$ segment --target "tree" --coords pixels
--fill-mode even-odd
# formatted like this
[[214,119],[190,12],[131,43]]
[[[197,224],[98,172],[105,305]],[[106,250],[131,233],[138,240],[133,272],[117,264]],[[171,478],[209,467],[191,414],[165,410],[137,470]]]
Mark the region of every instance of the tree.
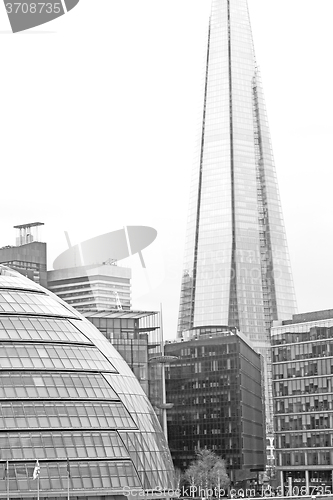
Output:
[[174,483],[174,487],[176,490],[180,490],[183,485],[184,481],[184,475],[181,469],[175,467]]
[[218,492],[222,489],[228,486],[230,481],[226,471],[224,460],[219,457],[211,450],[204,449],[196,453],[196,460],[191,463],[184,475],[186,479],[192,487],[192,493],[194,497],[194,492],[206,492],[205,496],[209,496],[208,492],[209,490],[211,496],[214,489]]
[[[224,460],[218,457],[217,456],[217,460],[214,465],[212,471],[211,475],[212,481],[214,487],[217,488],[217,491],[220,492],[220,490],[225,488],[229,485],[230,481],[226,471],[225,464]],[[218,496],[220,496],[219,493]]]

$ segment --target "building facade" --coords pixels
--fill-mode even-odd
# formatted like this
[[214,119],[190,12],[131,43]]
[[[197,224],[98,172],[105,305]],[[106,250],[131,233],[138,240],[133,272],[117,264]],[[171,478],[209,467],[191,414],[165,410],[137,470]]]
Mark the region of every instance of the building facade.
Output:
[[161,352],[162,341],[161,337],[159,312],[136,311],[130,310],[131,296],[131,288],[130,284],[131,270],[112,265],[95,268],[79,267],[52,271],[48,271],[48,286],[50,290],[83,314],[112,344],[123,357],[134,373],[148,397],[165,432],[166,425],[161,406],[163,402],[163,367],[158,363],[149,360]]
[[91,311],[100,311],[116,309],[130,310],[131,306],[131,269],[120,267],[116,265],[101,265],[99,266],[79,266],[48,271],[47,276],[49,290],[56,294],[62,299],[80,312]]
[[260,78],[255,56],[248,9],[247,0],[212,0],[212,9],[209,23],[201,132],[197,146],[197,154],[192,177],[179,311],[178,336],[184,331],[198,326],[219,325],[235,326],[248,337],[265,359],[266,415],[267,434],[272,436],[273,428],[272,404],[269,379],[270,363],[270,329],[272,321],[290,318],[296,311],[296,303],[269,130]]
[[[167,444],[155,414],[143,390],[129,367],[108,340],[88,321],[75,310],[46,290],[4,266],[0,266],[0,465],[3,469],[4,479],[1,483],[0,498],[14,498],[21,500],[37,497],[37,487],[40,499],[58,500],[69,497],[75,499],[117,500],[127,497],[145,496],[144,489],[173,488],[173,467]],[[39,480],[32,478],[37,458],[40,466]]]
[[161,370],[156,371],[153,366],[149,363],[150,357],[156,353],[156,348],[160,349],[161,340],[160,338],[159,313],[155,312],[112,310],[114,311],[94,312],[88,312],[84,314],[87,319],[108,339],[125,360],[130,367],[157,411],[156,405],[162,403],[162,393]]
[[264,470],[264,414],[262,400],[261,371],[261,357],[250,345],[247,338],[234,329],[213,326],[193,329],[187,333],[184,340],[165,344],[165,354],[179,357],[166,368],[166,395],[169,402],[175,405],[167,411],[169,447],[176,467],[183,469],[195,458],[195,452],[206,447],[214,451],[225,460],[229,471],[247,470],[251,478],[251,470]]
[[37,240],[39,239],[38,228],[44,223],[37,222],[26,224],[13,227],[18,230],[18,235],[16,239],[16,246],[8,245],[0,249],[0,264],[6,265],[39,284],[45,287],[47,286],[47,251],[46,244]]
[[266,113],[254,51],[248,9],[246,0],[213,0],[209,27],[205,87],[204,92],[202,133],[198,147],[198,158],[193,172],[179,315],[179,333],[194,327],[213,324],[235,326],[254,342],[266,341],[272,321],[291,317],[296,307],[293,285]]
[[333,453],[333,309],[311,313],[294,315],[293,319],[272,327],[272,362],[275,432],[276,466],[280,486],[287,495],[292,487],[294,495],[302,494],[310,488],[310,494],[328,493],[333,491],[332,477]]

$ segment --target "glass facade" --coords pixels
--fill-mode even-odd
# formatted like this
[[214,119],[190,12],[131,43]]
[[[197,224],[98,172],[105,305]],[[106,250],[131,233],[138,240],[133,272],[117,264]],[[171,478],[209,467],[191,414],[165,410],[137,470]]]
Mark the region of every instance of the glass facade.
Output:
[[124,495],[124,486],[140,490],[173,488],[173,467],[170,454],[156,416],[146,396],[131,370],[109,341],[87,320],[57,297],[6,267],[0,266],[0,463],[5,479],[0,482],[0,496],[5,497],[8,487],[11,495],[21,499],[36,498],[37,481],[32,478],[35,463],[38,459],[41,469],[39,483],[41,499],[48,498],[55,500],[66,497],[69,483],[71,498],[79,500],[89,498],[100,500],[114,500]]
[[215,324],[234,326],[251,339],[255,348],[265,357],[264,367],[267,435],[273,432],[273,424],[270,373],[270,328],[273,320],[289,319],[296,310],[296,303],[267,118],[263,94],[254,51],[247,0],[213,0],[209,26],[201,134],[197,147],[197,156],[194,166],[191,186],[178,324],[178,337],[182,332],[195,327]]
[[164,354],[178,356],[178,360],[166,367],[166,385],[167,401],[175,405],[167,411],[169,444],[176,467],[185,468],[195,457],[196,450],[207,447],[225,459],[229,470],[253,469],[264,470],[264,414],[262,400],[261,373],[261,357],[240,335],[230,332],[229,328],[213,327],[203,327],[191,330],[192,340],[166,344]]
[[264,102],[254,52],[248,9],[246,0],[213,0],[209,27],[202,134],[192,181],[179,318],[179,334],[193,327],[215,324],[235,326],[255,342],[266,342],[272,320],[289,318],[295,311],[296,306],[277,183]]
[[86,312],[85,316],[112,344],[122,356],[128,364],[139,381],[146,394],[147,394],[162,427],[164,426],[163,417],[163,413],[161,407],[163,400],[162,365],[154,361],[157,357],[161,355],[161,334],[159,324],[159,312],[129,311],[113,310],[115,311]]
[[320,494],[323,486],[325,494],[332,490],[333,441],[332,437],[333,419],[333,389],[332,385],[333,369],[333,313],[331,319],[303,322],[292,321],[272,328],[272,372],[274,405],[276,465],[279,472],[281,488],[294,488],[294,493],[297,494],[296,488],[304,488],[315,494]]

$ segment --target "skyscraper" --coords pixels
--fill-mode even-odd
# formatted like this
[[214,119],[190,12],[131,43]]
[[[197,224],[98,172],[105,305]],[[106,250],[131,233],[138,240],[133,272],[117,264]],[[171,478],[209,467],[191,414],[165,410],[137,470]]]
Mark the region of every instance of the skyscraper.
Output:
[[272,320],[290,318],[296,310],[296,304],[268,126],[263,96],[254,52],[247,0],[213,0],[208,33],[207,56],[203,102],[202,129],[192,180],[180,305],[178,335],[183,331],[197,326],[218,325],[235,326],[250,338],[258,349],[266,347]]
[[273,409],[270,341],[270,328],[274,320],[289,319],[296,310],[296,303],[268,125],[260,78],[254,52],[247,0],[213,0],[209,25],[201,133],[197,149],[197,156],[192,177],[178,326],[178,337],[184,331],[195,327],[219,325],[234,326],[249,337],[257,351],[265,357],[262,372],[264,378],[265,396],[266,429],[267,437],[272,437],[273,427]]

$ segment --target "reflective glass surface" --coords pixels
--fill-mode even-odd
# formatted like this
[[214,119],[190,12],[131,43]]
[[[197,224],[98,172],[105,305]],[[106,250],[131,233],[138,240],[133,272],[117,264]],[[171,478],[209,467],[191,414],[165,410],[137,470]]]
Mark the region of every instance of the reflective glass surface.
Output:
[[8,434],[2,433],[0,436],[0,444],[2,456],[5,456],[9,460],[14,459],[27,460],[34,459],[38,450],[39,460],[48,459],[52,457],[61,459],[86,458],[103,458],[107,457],[120,458],[128,458],[128,453],[123,444],[117,432],[67,432],[65,431],[61,433],[54,432],[40,433],[27,432],[29,433],[14,433]]
[[226,333],[216,332],[217,328],[195,328],[196,338],[189,341],[168,343],[165,347],[165,354],[179,358],[166,367],[166,383],[167,401],[175,405],[167,412],[168,426],[168,439],[175,466],[181,468],[187,467],[194,460],[197,449],[208,448],[224,458],[229,469],[264,468],[264,418],[262,404],[261,365],[260,355],[237,335]]
[[39,293],[27,292],[5,290],[0,290],[0,312],[16,312],[25,313],[48,314],[53,316],[58,315],[70,317],[75,316],[67,307],[59,303],[55,303],[50,296]]
[[[333,425],[333,318],[315,321],[298,323],[293,321],[288,324],[272,328],[272,363],[275,435],[275,444],[278,467],[289,472],[291,466],[294,471],[298,467],[304,470],[306,466],[311,469],[310,474],[314,473],[314,466],[319,466],[331,474],[333,459],[332,451],[333,447],[332,431]],[[309,483],[318,483],[319,475],[309,476]],[[329,484],[323,476],[321,485]]]
[[121,402],[103,403],[99,403],[95,402],[91,403],[84,401],[83,403],[67,401],[63,403],[59,402],[33,402],[29,403],[25,402],[18,402],[0,403],[0,426],[4,429],[15,429],[24,427],[33,428],[58,428],[71,426],[73,428],[98,428],[102,427],[113,428],[136,428],[136,425],[126,409]]
[[[255,57],[247,0],[213,0],[209,25],[201,133],[192,177],[179,314],[178,334],[197,326],[224,325],[235,326],[252,340],[254,345],[264,357],[266,365],[264,370],[266,378],[270,376],[268,365],[269,333],[272,321],[290,318],[296,311],[296,302],[268,124],[260,78]],[[268,432],[272,431],[272,402],[270,380],[265,383]]]
[[119,399],[116,393],[106,381],[102,374],[87,373],[81,372],[80,374],[64,372],[51,373],[34,371],[30,372],[20,372],[2,373],[0,377],[0,398],[15,399],[35,398],[47,399],[52,398],[71,399],[75,398],[92,399]]
[[[132,462],[123,460],[121,461],[109,461],[101,460],[95,463],[91,462],[76,462],[71,464],[70,469],[70,491],[79,491],[82,499],[86,497],[84,493],[85,490],[91,493],[95,493],[97,489],[106,491],[121,492],[124,486],[140,488],[141,484]],[[52,493],[52,497],[58,495],[64,498],[63,492],[67,491],[67,484],[68,480],[66,463],[47,463],[42,467],[40,477],[40,492],[47,491]],[[10,488],[11,492],[16,492],[29,491],[36,496],[36,482],[32,477],[34,468],[34,464],[27,465],[26,463],[12,463],[9,468]],[[0,481],[0,491],[6,492],[6,481]],[[42,493],[39,498],[43,498]],[[24,500],[28,498],[24,496]]]
[[272,320],[289,318],[296,309],[295,298],[267,118],[259,74],[256,63],[247,4],[247,0],[213,0],[209,27],[205,81],[203,96],[203,120],[191,188],[179,317],[179,333],[196,326],[223,325],[236,326],[256,344],[267,340]]
[[[170,454],[163,434],[153,410],[137,379],[120,355],[105,337],[90,323],[76,312],[65,306],[59,298],[12,271],[0,265],[0,428],[0,462],[9,466],[9,472],[4,481],[0,482],[0,491],[5,492],[7,488],[18,498],[36,498],[36,483],[31,477],[37,458],[40,463],[40,499],[67,497],[68,479],[72,498],[83,499],[93,496],[104,500],[122,494],[124,486],[142,489],[173,487],[173,469]],[[69,460],[70,476],[68,474],[67,459]]]
[[74,342],[91,344],[92,342],[67,321],[55,319],[49,320],[45,318],[23,318],[12,316],[0,316],[0,340],[16,340],[51,341]]
[[0,369],[15,368],[25,368],[72,369],[87,369],[96,370],[100,369],[108,371],[116,371],[111,364],[102,354],[98,349],[90,347],[83,347],[63,345],[52,345],[47,344],[43,345],[39,344],[34,345],[26,344],[14,344],[4,343],[0,352]]
[[[130,455],[143,482],[148,480],[152,485],[160,481],[162,465],[166,463],[169,465],[164,470],[162,484],[169,484],[172,479],[172,462],[171,457],[156,415],[149,401],[139,388],[134,392],[130,378],[125,377],[121,378],[117,375],[108,373],[105,376],[121,398],[125,405],[130,411],[137,425],[141,429],[145,429],[145,432],[137,433],[120,433],[121,436],[130,452]],[[149,454],[143,455],[138,454],[136,451],[140,447],[151,450]]]

